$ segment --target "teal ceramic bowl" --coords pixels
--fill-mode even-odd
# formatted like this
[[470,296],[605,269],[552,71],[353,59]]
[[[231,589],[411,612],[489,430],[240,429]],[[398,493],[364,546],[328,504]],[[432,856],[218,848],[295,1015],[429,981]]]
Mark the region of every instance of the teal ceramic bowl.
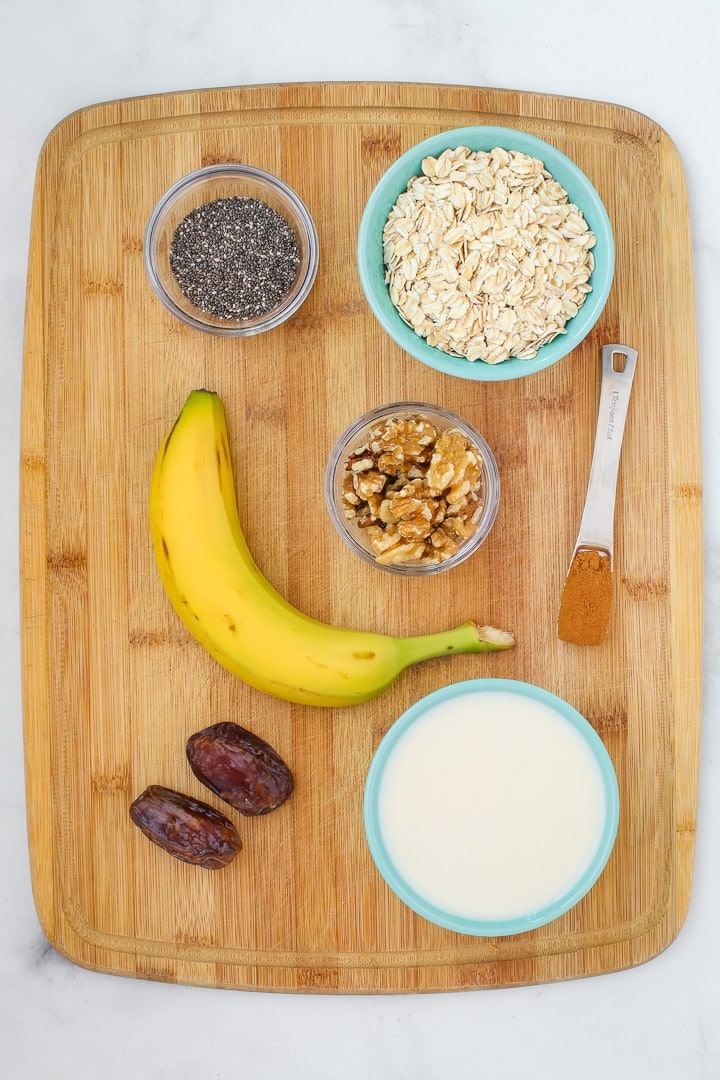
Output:
[[[611,224],[605,207],[598,193],[588,178],[573,161],[551,144],[518,130],[491,126],[475,126],[451,130],[430,137],[403,154],[386,172],[370,195],[360,222],[357,251],[359,276],[367,300],[380,325],[403,350],[430,367],[449,375],[473,381],[505,381],[532,374],[557,362],[578,346],[599,319],[607,300],[614,276],[615,248]],[[493,364],[456,357],[431,346],[404,321],[391,301],[385,279],[382,234],[389,212],[411,178],[421,174],[422,159],[463,145],[474,151],[490,150],[497,146],[522,152],[538,159],[567,192],[570,200],[580,208],[597,241],[593,251],[595,265],[590,280],[592,289],[578,313],[566,323],[566,332],[541,347],[533,360],[512,358]]]
[[[446,929],[477,937],[514,936],[550,923],[574,907],[598,880],[613,850],[619,822],[619,791],[613,764],[603,742],[586,719],[565,701],[541,687],[511,679],[479,679],[451,684],[420,699],[394,722],[376,749],[366,780],[363,813],[366,837],[375,865],[391,890],[418,915]],[[470,739],[457,746],[463,709],[474,708]],[[460,900],[454,878],[462,882],[465,893]],[[495,723],[500,707],[507,727]]]

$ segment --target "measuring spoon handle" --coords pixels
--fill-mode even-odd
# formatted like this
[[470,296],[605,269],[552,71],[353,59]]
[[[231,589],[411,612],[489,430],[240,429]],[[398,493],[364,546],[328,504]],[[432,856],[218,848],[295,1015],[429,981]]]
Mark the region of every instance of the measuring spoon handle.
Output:
[[613,344],[602,347],[602,374],[597,429],[586,499],[575,549],[587,546],[607,550],[612,562],[615,501],[620,455],[631,390],[638,354],[636,350],[624,345]]

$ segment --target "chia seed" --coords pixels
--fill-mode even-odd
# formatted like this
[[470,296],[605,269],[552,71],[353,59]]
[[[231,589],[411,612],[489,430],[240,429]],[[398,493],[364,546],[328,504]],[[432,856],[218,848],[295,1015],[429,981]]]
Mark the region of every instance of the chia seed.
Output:
[[169,251],[170,266],[183,295],[199,309],[220,319],[245,320],[259,317],[274,309],[288,293],[294,284],[300,262],[298,244],[292,228],[284,216],[260,200],[247,197],[226,197],[196,207],[180,223],[174,232]]

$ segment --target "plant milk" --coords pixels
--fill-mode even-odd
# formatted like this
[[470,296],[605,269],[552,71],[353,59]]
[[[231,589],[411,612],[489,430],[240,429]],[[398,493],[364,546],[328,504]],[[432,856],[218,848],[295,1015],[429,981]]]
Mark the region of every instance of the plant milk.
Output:
[[605,798],[602,773],[590,747],[577,729],[550,705],[507,690],[472,692],[435,704],[402,734],[388,757],[378,792],[379,827],[386,849],[405,883],[428,902],[453,915],[480,920],[519,918],[562,898],[584,873],[599,845],[604,824]]

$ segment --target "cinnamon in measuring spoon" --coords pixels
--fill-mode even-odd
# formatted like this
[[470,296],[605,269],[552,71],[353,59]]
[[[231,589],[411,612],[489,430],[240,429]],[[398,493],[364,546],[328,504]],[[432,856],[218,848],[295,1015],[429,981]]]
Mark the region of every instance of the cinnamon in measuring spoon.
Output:
[[611,615],[612,601],[612,573],[609,555],[605,552],[594,548],[583,548],[576,552],[566,578],[561,597],[558,625],[558,636],[563,641],[582,646],[600,645],[604,642]]

